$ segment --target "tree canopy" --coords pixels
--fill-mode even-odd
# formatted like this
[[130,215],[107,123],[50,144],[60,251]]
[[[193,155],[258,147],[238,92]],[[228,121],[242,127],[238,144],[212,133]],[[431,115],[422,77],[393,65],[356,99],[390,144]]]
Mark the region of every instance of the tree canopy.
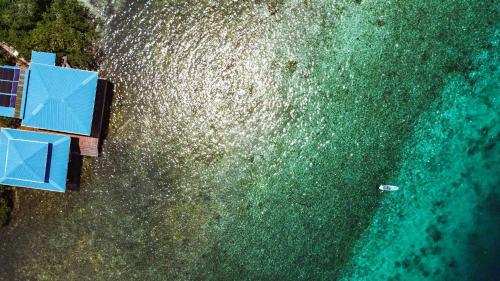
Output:
[[[77,0],[0,0],[0,41],[4,41],[18,50],[22,56],[29,60],[32,50],[56,52],[59,56],[68,55],[70,63],[75,66],[83,68],[95,68],[94,59],[97,48],[95,43],[99,35],[97,29],[98,21],[92,18],[87,9],[80,5]],[[8,63],[8,58],[0,56],[0,64]]]

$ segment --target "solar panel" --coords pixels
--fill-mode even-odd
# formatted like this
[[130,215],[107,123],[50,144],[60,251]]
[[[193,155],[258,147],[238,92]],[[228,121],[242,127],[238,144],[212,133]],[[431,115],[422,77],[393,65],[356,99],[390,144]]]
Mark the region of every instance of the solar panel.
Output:
[[12,82],[8,81],[1,81],[0,79],[0,92],[3,93],[11,93],[12,89]]
[[18,87],[19,85],[20,73],[20,69],[15,67],[0,67],[0,106],[13,108],[16,104]]
[[0,95],[0,106],[9,107],[10,107],[10,96],[5,95],[1,94],[3,95]]
[[9,68],[1,67],[0,70],[0,80],[8,80],[12,81],[14,77],[14,74],[15,72],[13,68]]

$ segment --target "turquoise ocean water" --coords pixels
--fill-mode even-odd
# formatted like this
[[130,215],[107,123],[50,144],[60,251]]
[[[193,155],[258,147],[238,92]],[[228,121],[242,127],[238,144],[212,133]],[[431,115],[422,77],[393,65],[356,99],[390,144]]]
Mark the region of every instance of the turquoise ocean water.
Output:
[[500,72],[498,67],[499,61],[500,33],[498,29],[491,39],[489,48],[479,51],[472,59],[470,70],[464,74],[455,73],[448,77],[440,100],[432,105],[421,117],[417,123],[412,137],[406,145],[400,170],[391,180],[403,187],[401,192],[385,196],[370,225],[356,246],[356,255],[352,262],[354,269],[344,280],[495,280],[498,276],[499,247],[496,242],[500,234],[498,226],[499,212],[498,176],[499,158],[498,138],[500,130],[499,109]]
[[[495,1],[231,1],[164,1],[118,1],[94,4],[93,10],[106,20],[102,45],[105,58],[101,71],[117,84],[111,122],[102,157],[86,161],[80,191],[62,195],[18,190],[20,212],[13,224],[0,232],[0,280],[493,280],[498,273],[498,187],[500,120],[499,110],[500,82],[499,75],[500,5]],[[400,192],[381,194],[376,188],[381,182],[400,185]]]

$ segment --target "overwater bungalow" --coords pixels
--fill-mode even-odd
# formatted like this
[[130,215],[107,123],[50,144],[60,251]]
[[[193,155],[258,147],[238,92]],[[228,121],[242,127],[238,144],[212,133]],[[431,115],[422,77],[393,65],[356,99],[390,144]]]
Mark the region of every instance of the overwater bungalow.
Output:
[[52,53],[32,52],[31,62],[28,68],[13,66],[0,66],[0,116],[19,119],[20,126],[15,129],[2,128],[0,132],[0,184],[61,192],[65,192],[68,174],[68,164],[70,160],[70,154],[97,157],[99,153],[99,144],[102,134],[108,84],[105,80],[99,78],[96,72],[56,66],[56,55]]

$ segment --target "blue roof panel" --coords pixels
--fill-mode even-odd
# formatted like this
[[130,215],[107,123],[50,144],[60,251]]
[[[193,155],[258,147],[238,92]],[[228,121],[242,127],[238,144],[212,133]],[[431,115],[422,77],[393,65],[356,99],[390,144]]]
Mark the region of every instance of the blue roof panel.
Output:
[[0,106],[0,116],[9,117],[14,117],[15,113],[15,108],[11,107],[8,107]]
[[31,58],[31,63],[35,63],[42,64],[50,65],[54,66],[55,64],[56,58],[56,54],[53,53],[43,52],[32,51]]
[[56,131],[86,135],[90,135],[91,129],[98,76],[96,72],[86,71],[32,63],[26,77],[30,80],[25,85],[25,93],[23,97],[23,119],[22,124],[26,126]]
[[50,143],[30,140],[14,139],[8,139],[6,159],[5,174],[6,178],[28,180],[42,183],[45,179],[45,175],[47,163],[48,151],[49,144]]
[[11,129],[3,128],[0,133],[0,184],[10,185],[38,189],[61,192],[65,192],[69,158],[70,144],[70,137],[62,135]]

